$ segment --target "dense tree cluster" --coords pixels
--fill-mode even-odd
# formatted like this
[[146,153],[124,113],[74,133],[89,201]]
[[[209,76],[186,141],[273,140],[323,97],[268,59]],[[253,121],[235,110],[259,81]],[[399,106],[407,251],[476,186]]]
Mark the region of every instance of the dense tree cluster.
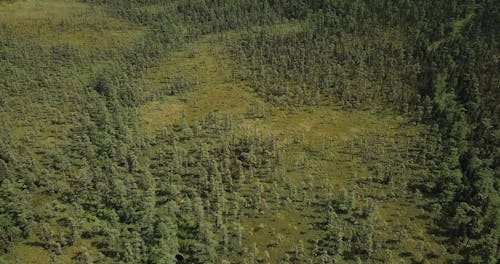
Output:
[[[422,209],[422,215],[438,227],[433,234],[445,238],[443,258],[454,263],[497,263],[499,254],[500,180],[500,74],[500,6],[495,0],[457,1],[437,1],[247,0],[239,1],[217,0],[82,0],[88,5],[105,9],[108,15],[144,29],[144,35],[130,45],[85,52],[65,41],[46,45],[19,33],[9,23],[0,23],[0,201],[0,255],[9,253],[19,243],[28,239],[48,251],[51,262],[74,245],[90,245],[73,256],[74,263],[269,263],[271,259],[284,263],[391,262],[395,253],[416,263],[436,257],[429,245],[418,245],[422,252],[406,252],[396,246],[407,239],[413,225],[400,223],[386,235],[379,232],[386,224],[377,213],[377,206],[387,201],[417,203]],[[199,88],[197,78],[186,73],[165,77],[160,88],[153,91],[146,85],[146,72],[168,58],[171,54],[206,34],[216,34],[227,47],[237,67],[235,77],[247,82],[264,101],[278,108],[310,106],[341,107],[353,111],[367,108],[388,109],[403,114],[424,131],[417,137],[408,136],[399,142],[364,134],[349,142],[323,139],[318,148],[299,136],[285,143],[250,129],[236,130],[233,117],[210,112],[196,122],[188,122],[185,113],[178,124],[166,126],[152,137],[144,135],[139,130],[138,107],[152,100],[191,92]],[[270,218],[278,207],[290,214],[304,216],[304,239],[274,257],[261,248],[274,249],[286,243],[279,229],[267,234],[268,245],[253,245],[248,237],[264,227],[249,222]],[[367,168],[352,190],[340,189],[319,179],[310,161],[346,162],[329,152],[335,148],[351,159],[353,169]],[[246,117],[253,120],[266,117],[265,103],[255,100]],[[289,156],[285,150],[289,146],[307,149],[305,157]],[[47,132],[33,124],[50,124],[59,129]],[[303,174],[298,182],[285,180],[288,173]],[[16,127],[29,127],[24,134],[17,131]],[[60,30],[69,26],[59,22]],[[411,241],[425,241],[414,236]],[[103,25],[88,23],[102,29]]]

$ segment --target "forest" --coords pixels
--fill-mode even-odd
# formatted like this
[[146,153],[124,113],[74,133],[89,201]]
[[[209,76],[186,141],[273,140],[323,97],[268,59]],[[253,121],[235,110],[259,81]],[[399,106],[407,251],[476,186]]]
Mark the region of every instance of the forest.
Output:
[[136,264],[379,263],[474,263],[497,264],[500,259],[500,3],[495,0],[129,0],[0,0],[0,264],[119,263]]

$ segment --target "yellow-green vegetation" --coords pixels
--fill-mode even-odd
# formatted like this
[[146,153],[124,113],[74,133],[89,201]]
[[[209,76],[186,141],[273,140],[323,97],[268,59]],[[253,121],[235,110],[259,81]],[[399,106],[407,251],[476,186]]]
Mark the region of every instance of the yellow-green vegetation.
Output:
[[163,89],[166,83],[183,77],[191,81],[194,90],[177,96],[152,101],[140,107],[139,112],[144,122],[141,126],[145,133],[157,133],[165,126],[180,123],[183,113],[189,122],[197,121],[205,117],[207,113],[216,112],[222,116],[231,116],[236,119],[242,119],[248,112],[251,102],[258,99],[244,83],[233,81],[233,73],[230,60],[226,54],[222,53],[222,47],[218,44],[216,36],[205,36],[202,40],[192,43],[182,51],[176,52],[169,56],[168,61],[152,69],[148,69],[146,77],[146,92],[152,94]]
[[0,0],[0,263],[143,263],[147,264],[264,263],[496,263],[498,256],[498,163],[498,107],[498,92],[494,87],[498,80],[498,24],[490,18],[499,8],[491,1],[465,4],[452,1],[414,2],[321,0],[260,1],[190,0],[163,1],[159,0]]
[[125,21],[114,18],[108,15],[102,8],[70,0],[27,0],[23,1],[7,1],[0,4],[0,22],[10,29],[16,32],[19,36],[41,44],[44,47],[49,47],[55,44],[68,44],[83,51],[88,51],[107,50],[112,52],[113,48],[121,47],[129,45],[143,37],[144,33],[141,28],[130,24]]

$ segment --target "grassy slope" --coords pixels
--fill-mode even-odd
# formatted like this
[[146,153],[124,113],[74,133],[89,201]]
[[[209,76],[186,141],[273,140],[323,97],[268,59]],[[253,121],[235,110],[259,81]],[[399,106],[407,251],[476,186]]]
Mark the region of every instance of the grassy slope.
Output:
[[[330,185],[336,190],[343,188],[376,197],[379,187],[368,184],[357,184],[370,176],[367,166],[360,163],[360,158],[345,150],[353,140],[373,140],[381,137],[387,151],[404,148],[408,138],[418,136],[418,129],[406,126],[404,118],[387,113],[379,114],[368,111],[347,112],[334,107],[324,106],[283,109],[264,103],[240,77],[217,36],[207,36],[190,45],[183,51],[174,53],[165,63],[156,69],[150,69],[146,79],[145,90],[153,94],[169,76],[186,75],[198,82],[197,90],[184,94],[162,98],[140,106],[141,126],[146,136],[155,136],[163,127],[180,122],[183,112],[189,122],[194,122],[211,112],[217,112],[221,115],[231,115],[240,133],[253,131],[277,138],[285,155],[280,169],[285,171],[284,181],[294,185],[301,182],[310,174],[317,189]],[[29,0],[0,4],[0,21],[20,30],[20,34],[49,45],[64,41],[91,55],[99,48],[112,49],[132,42],[142,34],[140,29],[134,28],[121,21],[107,17],[103,12],[82,4],[64,0],[40,1]],[[277,263],[276,257],[292,249],[299,240],[305,241],[318,235],[308,231],[308,227],[323,217],[320,212],[301,204],[290,206],[270,206],[263,214],[243,219],[245,243],[249,249],[255,243],[260,252],[269,252],[268,263]],[[60,151],[60,145],[64,145],[66,134],[71,126],[71,112],[75,110],[69,105],[33,105],[25,110],[17,103],[21,98],[15,98],[10,101],[11,111],[7,116],[15,140],[21,141],[30,138],[28,146],[34,149],[45,149],[38,158]],[[422,215],[417,202],[401,193],[402,198],[398,200],[389,198],[377,201],[379,220],[375,235],[390,243],[397,238],[393,236],[406,225],[409,234],[402,242],[402,248],[411,252],[420,252],[418,240],[424,242],[424,251],[440,255],[439,241],[426,233],[431,222]],[[9,263],[16,259],[20,263],[48,263],[48,253],[29,241],[18,246],[5,260]],[[57,259],[63,263],[68,263],[73,255],[83,247],[91,248],[89,241],[82,241],[66,251]],[[271,234],[276,232],[286,236],[280,247],[267,248],[267,243],[275,238]],[[251,102],[257,102],[265,111],[263,118],[252,118]],[[66,121],[66,125],[57,125],[47,122],[59,114]],[[402,252],[395,252],[393,259],[397,262]],[[44,204],[50,202],[48,198],[37,202]],[[65,22],[71,25],[60,28]],[[270,183],[264,187],[270,189]]]

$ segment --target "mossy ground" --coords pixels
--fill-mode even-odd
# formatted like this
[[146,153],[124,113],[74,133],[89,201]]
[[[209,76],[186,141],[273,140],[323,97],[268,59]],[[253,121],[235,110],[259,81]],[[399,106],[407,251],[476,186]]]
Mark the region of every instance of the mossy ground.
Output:
[[111,49],[130,44],[142,37],[144,32],[140,29],[125,22],[111,17],[101,8],[70,0],[28,0],[24,1],[19,1],[0,3],[0,22],[10,27],[19,35],[41,44],[47,47],[54,44],[67,43],[86,52],[87,54],[101,50]]

